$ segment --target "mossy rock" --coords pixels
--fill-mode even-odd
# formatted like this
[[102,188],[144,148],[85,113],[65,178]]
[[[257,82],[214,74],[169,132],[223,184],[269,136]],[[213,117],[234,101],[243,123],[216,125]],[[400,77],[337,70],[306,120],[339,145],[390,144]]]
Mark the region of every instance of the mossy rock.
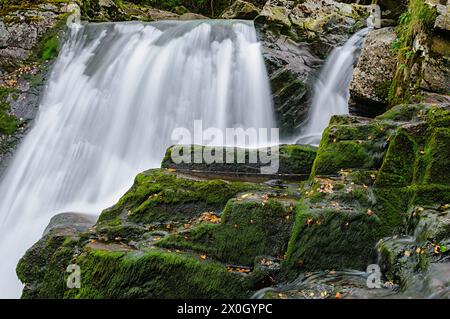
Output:
[[14,115],[10,114],[10,108],[11,110],[10,104],[8,101],[8,97],[17,91],[8,87],[0,87],[0,134],[11,135],[17,132],[19,127],[19,121]]
[[241,192],[255,188],[255,184],[236,182],[229,182],[221,180],[200,180],[178,177],[176,173],[162,169],[155,169],[140,174],[136,177],[134,185],[119,201],[116,205],[102,212],[98,222],[99,228],[109,226],[121,228],[122,222],[140,225],[155,223],[165,224],[163,223],[186,222],[205,211],[221,211],[229,199]]
[[450,165],[450,128],[440,128],[434,130],[430,139],[426,146],[424,153],[425,153],[426,162],[425,183],[434,184],[450,185],[450,173],[449,169]]
[[[440,281],[446,282],[449,278],[441,278],[442,275],[438,272],[434,272],[433,268],[443,264],[450,254],[448,248],[450,245],[450,230],[448,205],[445,206],[424,208],[423,206],[415,206],[409,211],[410,215],[407,222],[402,236],[391,237],[382,240],[377,246],[380,258],[379,260],[385,276],[392,281],[398,283],[403,291],[407,290],[414,293],[420,293],[429,283],[436,288],[432,290],[434,297],[439,298],[442,291],[440,288],[446,286],[440,284]],[[423,286],[424,277],[427,283]]]
[[74,250],[77,241],[70,236],[52,233],[39,241],[31,248],[26,253],[19,262],[16,270],[18,277],[22,282],[27,284],[23,291],[22,298],[62,298],[66,285],[67,276],[66,269],[70,263],[75,251]]
[[255,258],[259,256],[271,256],[280,258],[285,254],[294,218],[293,211],[294,201],[285,202],[274,199],[260,200],[259,196],[250,195],[254,198],[248,200],[236,199],[230,200],[224,210],[221,223],[216,225],[206,224],[201,224],[188,232],[174,235],[162,240],[159,245],[167,248],[190,249],[202,253],[206,253],[223,262],[233,264],[253,266]]
[[[321,140],[311,176],[322,175],[337,175],[341,169],[378,169],[380,166],[387,147],[387,139],[391,130],[391,125],[380,122],[372,123],[361,122],[355,123],[351,123],[348,118],[335,116],[330,122],[330,126],[325,129]],[[359,119],[355,118],[356,122]]]
[[[236,173],[242,173],[261,174],[265,172],[264,169],[274,164],[278,160],[278,165],[274,167],[273,175],[280,174],[302,175],[306,177],[310,174],[317,152],[317,148],[307,145],[280,145],[278,149],[278,154],[272,154],[273,151],[269,149],[270,154],[268,156],[268,149],[249,149],[229,147],[210,147],[194,145],[174,145],[168,149],[162,162],[162,167],[171,169],[182,170],[192,170],[205,172]],[[202,154],[211,154],[216,160],[211,163],[206,161]],[[179,156],[187,159],[187,162],[174,162],[174,156]],[[183,153],[187,148],[188,154]],[[232,155],[229,161],[228,154]]]
[[[259,281],[260,273],[246,274],[228,272],[226,266],[217,262],[209,260],[203,260],[198,256],[185,253],[173,253],[156,249],[148,252],[136,251],[120,251],[115,247],[107,245],[100,247],[85,246],[78,255],[69,238],[55,238],[49,237],[41,250],[34,247],[22,258],[18,266],[18,275],[22,282],[26,283],[27,287],[21,298],[86,298],[90,299],[113,298],[248,298],[255,289],[253,285]],[[67,289],[68,274],[65,268],[72,263],[78,265],[81,270],[81,288]],[[39,264],[35,259],[39,257]]]
[[368,216],[367,211],[343,210],[338,211],[329,209],[311,209],[305,204],[300,204],[297,208],[297,216],[289,245],[285,267],[289,272],[331,269],[364,269],[373,253],[374,243],[385,234],[380,233],[380,220],[376,215]]
[[426,104],[401,104],[396,106],[395,106],[390,109],[381,115],[377,116],[375,120],[381,120],[381,121],[385,120],[397,122],[415,122],[419,121],[424,114],[431,106]]
[[160,251],[140,252],[123,252],[93,249],[88,248],[76,261],[82,270],[81,288],[64,292],[64,298],[87,298],[91,299],[108,298],[231,298],[241,298],[248,297],[252,293],[245,283],[246,279],[245,275],[228,272],[225,266],[213,261],[203,260],[191,256]]
[[379,187],[403,187],[409,185],[413,182],[414,172],[414,164],[416,159],[417,149],[417,145],[408,135],[404,130],[399,130],[391,142],[382,166],[378,175],[375,185]]

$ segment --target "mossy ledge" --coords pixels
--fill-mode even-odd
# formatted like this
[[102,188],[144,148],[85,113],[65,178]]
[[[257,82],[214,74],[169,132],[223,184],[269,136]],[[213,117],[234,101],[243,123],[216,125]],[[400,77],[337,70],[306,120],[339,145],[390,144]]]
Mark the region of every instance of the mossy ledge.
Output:
[[402,231],[411,207],[423,205],[444,205],[450,202],[450,191],[448,171],[445,167],[449,167],[449,121],[450,111],[448,105],[419,104],[415,105],[399,105],[373,120],[369,120],[351,116],[339,116],[333,118],[324,133],[313,168],[310,181],[303,185],[303,198],[296,207],[296,218],[288,247],[284,268],[288,276],[294,277],[300,271],[354,268],[362,270],[374,260],[376,243],[382,238]]

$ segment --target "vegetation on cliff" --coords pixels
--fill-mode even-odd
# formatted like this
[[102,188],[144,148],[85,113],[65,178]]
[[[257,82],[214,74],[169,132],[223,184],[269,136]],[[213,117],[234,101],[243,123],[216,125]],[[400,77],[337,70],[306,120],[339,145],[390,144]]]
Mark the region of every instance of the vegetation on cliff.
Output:
[[399,17],[399,24],[396,31],[397,37],[392,46],[392,50],[397,53],[397,67],[389,92],[388,99],[391,105],[395,105],[409,102],[412,96],[417,94],[421,79],[420,75],[416,80],[411,74],[411,70],[415,63],[420,63],[423,58],[423,52],[421,47],[417,47],[417,43],[427,38],[432,27],[436,19],[437,14],[435,9],[426,4],[424,0],[410,0],[406,11]]

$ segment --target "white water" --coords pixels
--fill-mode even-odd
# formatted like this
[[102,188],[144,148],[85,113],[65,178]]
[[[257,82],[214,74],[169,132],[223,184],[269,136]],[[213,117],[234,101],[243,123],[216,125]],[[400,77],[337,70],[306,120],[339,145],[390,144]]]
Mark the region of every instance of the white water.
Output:
[[193,21],[189,22],[175,22],[111,24],[95,24],[72,30],[53,69],[33,128],[23,141],[0,184],[0,297],[18,297],[22,288],[15,274],[16,262],[32,244],[38,240],[51,217],[56,213],[67,211],[98,213],[115,202],[131,185],[136,173],[159,165],[166,148],[173,143],[170,138],[173,129],[179,127],[192,128],[194,120],[201,119],[204,127],[218,127],[269,128],[274,127],[270,89],[262,55],[253,25],[243,21]]
[[312,101],[307,120],[301,129],[300,136],[295,140],[299,144],[309,144],[317,146],[321,139],[323,131],[328,125],[330,120],[333,115],[340,115],[349,113],[348,103],[349,99],[349,88],[355,64],[359,56],[359,52],[369,29],[366,28],[361,30],[353,35],[344,45],[333,50],[327,60],[315,84],[313,94]]

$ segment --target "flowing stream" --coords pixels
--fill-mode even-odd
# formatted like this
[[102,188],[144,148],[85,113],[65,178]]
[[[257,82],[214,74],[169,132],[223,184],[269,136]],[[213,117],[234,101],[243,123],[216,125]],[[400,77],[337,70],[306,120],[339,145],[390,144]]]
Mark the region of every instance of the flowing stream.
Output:
[[364,42],[365,37],[368,33],[369,29],[365,28],[354,34],[343,46],[335,48],[329,56],[315,84],[313,94],[312,101],[307,120],[301,129],[300,134],[297,138],[297,143],[302,144],[309,144],[317,146],[321,139],[323,131],[328,125],[330,120],[333,115],[340,115],[349,113],[348,103],[349,99],[349,88],[354,68],[359,56],[360,50]]
[[228,127],[257,128],[275,128],[269,81],[254,27],[252,22],[212,20],[207,21],[101,24],[90,24],[71,30],[51,73],[33,128],[22,142],[0,185],[0,297],[18,297],[22,287],[15,274],[15,267],[19,259],[30,246],[39,239],[51,216],[57,213],[70,211],[97,214],[103,209],[115,203],[131,185],[136,173],[159,165],[167,147],[172,144],[171,133],[175,128],[184,127],[191,130],[194,120],[203,120],[203,128],[214,127],[223,130]]

